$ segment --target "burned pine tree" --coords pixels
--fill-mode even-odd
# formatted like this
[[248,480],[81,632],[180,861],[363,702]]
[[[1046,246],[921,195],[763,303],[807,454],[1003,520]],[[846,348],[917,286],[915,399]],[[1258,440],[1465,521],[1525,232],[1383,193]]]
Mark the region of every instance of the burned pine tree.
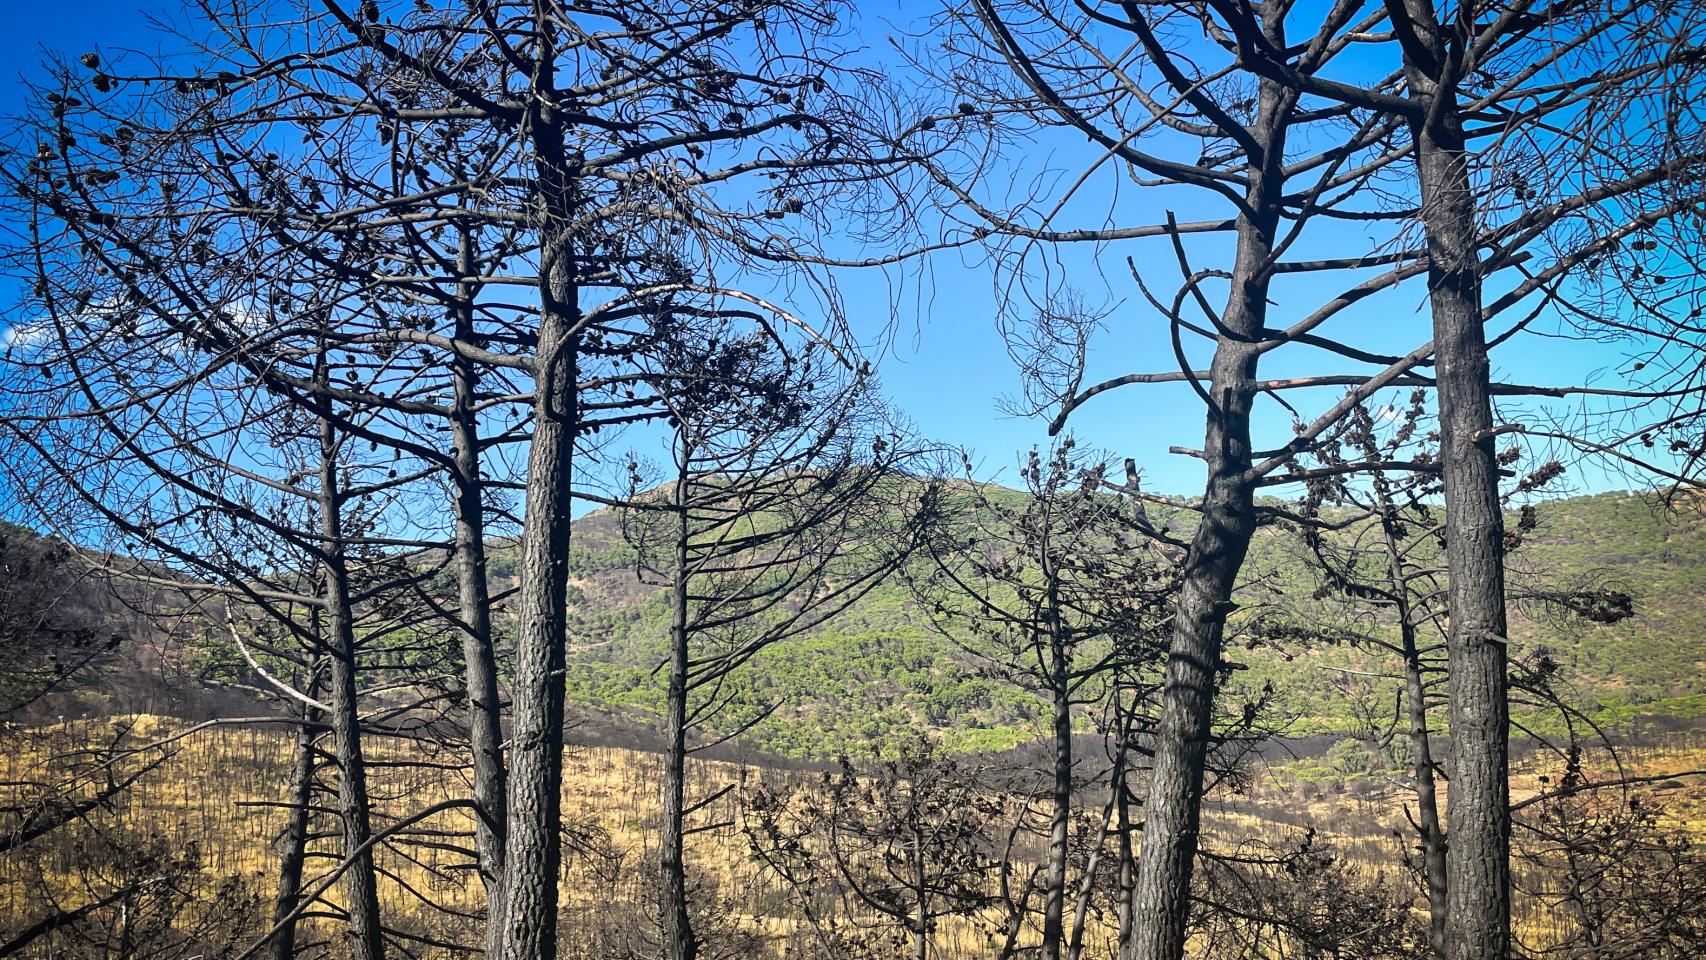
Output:
[[[324,330],[339,372],[365,370],[358,385],[268,366],[260,383],[307,405],[359,401],[386,426],[339,424],[353,436],[398,454],[405,479],[454,478],[459,611],[482,817],[478,838],[490,902],[490,954],[533,958],[554,950],[560,858],[563,627],[575,449],[597,429],[665,415],[639,385],[633,359],[649,342],[645,315],[597,309],[631,294],[720,295],[709,274],[786,269],[830,211],[859,207],[888,158],[854,82],[877,76],[842,64],[833,11],[786,4],[686,4],[651,10],[543,1],[453,10],[328,5],[297,17],[267,8],[200,9],[199,62],[87,59],[62,69],[9,179],[36,230],[22,262],[45,279],[41,295],[106,304],[107,290],[52,289],[61,263],[108,269],[123,300],[159,305],[153,320],[220,361],[264,367],[255,327],[311,323]],[[518,490],[520,575],[508,607],[518,623],[507,772],[498,754],[498,722],[477,551],[482,496],[500,488]],[[481,448],[525,442],[526,465],[509,476],[482,476]],[[397,549],[428,549],[437,539],[403,535]],[[447,454],[435,435],[448,425],[454,446]]]
[[[1496,436],[1522,426],[1498,422],[1492,399],[1499,395],[1614,397],[1666,425],[1699,403],[1685,371],[1680,382],[1636,374],[1610,386],[1500,384],[1491,374],[1492,351],[1551,319],[1595,337],[1606,329],[1575,302],[1595,284],[1575,279],[1619,258],[1626,238],[1636,250],[1657,242],[1639,238],[1654,231],[1670,235],[1698,209],[1701,157],[1699,119],[1675,104],[1674,91],[1699,88],[1701,22],[1690,5],[1574,3],[1551,7],[1393,2],[1362,16],[1323,23],[1315,43],[1369,45],[1391,69],[1381,78],[1330,79],[1311,76],[1245,12],[1227,4],[1215,7],[1246,68],[1320,102],[1402,122],[1401,136],[1392,145],[1415,170],[1413,219],[1423,235],[1417,261],[1426,264],[1432,340],[1424,346],[1436,393],[1447,525],[1451,725],[1457,736],[1450,820],[1448,955],[1456,959],[1509,956],[1509,876],[1507,619]],[[1643,350],[1692,337],[1679,310],[1698,298],[1697,284],[1641,299]],[[1578,430],[1555,438],[1594,454],[1645,467],[1641,453],[1626,452],[1635,435],[1614,433],[1609,444]]]
[[667,456],[656,487],[635,460],[621,511],[624,536],[634,549],[640,579],[668,591],[667,674],[659,868],[663,951],[674,960],[691,960],[699,953],[684,845],[689,816],[716,798],[686,798],[686,760],[697,749],[726,740],[765,718],[775,704],[727,724],[720,722],[739,685],[738,673],[770,646],[818,627],[880,585],[916,546],[919,515],[934,499],[930,482],[908,475],[918,455],[876,402],[867,365],[853,353],[789,315],[754,315],[745,301],[720,304],[673,297],[645,308],[658,314],[651,327],[659,334],[645,381],[668,412]]
[[[1677,428],[1699,404],[1690,362],[1667,366],[1678,378],[1633,377],[1616,385],[1497,383],[1487,353],[1551,326],[1622,334],[1654,351],[1695,341],[1682,314],[1696,294],[1672,288],[1640,298],[1641,323],[1596,324],[1570,280],[1639,249],[1693,250],[1681,226],[1698,203],[1699,119],[1671,93],[1699,86],[1698,19],[1687,5],[1460,5],[1438,12],[1411,4],[1342,3],[1303,18],[1281,3],[1127,4],[1057,9],[1051,4],[978,0],[953,7],[943,27],[950,54],[943,78],[965,93],[967,109],[1020,136],[1057,130],[1089,139],[1078,176],[1000,203],[973,178],[936,171],[956,210],[980,226],[1037,316],[1011,324],[1016,352],[1036,383],[1028,410],[1054,413],[1059,428],[1081,404],[1123,385],[1176,381],[1193,385],[1210,416],[1202,456],[1210,474],[1181,592],[1163,741],[1147,817],[1138,894],[1145,917],[1132,957],[1168,960],[1181,956],[1202,785],[1201,758],[1234,583],[1258,521],[1276,512],[1254,506],[1255,490],[1290,483],[1283,468],[1359,405],[1388,387],[1430,387],[1449,426],[1443,456],[1455,535],[1454,633],[1457,727],[1483,731],[1465,742],[1466,787],[1456,792],[1465,839],[1451,848],[1460,887],[1460,957],[1503,956],[1504,736],[1503,612],[1494,441],[1493,396],[1602,399],[1650,409],[1651,421]],[[1170,299],[1138,289],[1166,324],[1178,371],[1139,372],[1087,383],[1088,335],[1103,317],[1052,268],[1072,245],[1104,245],[1147,237],[1169,238],[1184,281]],[[1163,192],[1207,198],[1228,215],[1162,223],[1104,219],[1079,229],[1064,221],[1091,181],[1127,173],[1156,198]],[[1418,290],[1425,276],[1435,320],[1393,348],[1331,321],[1378,292]],[[1258,380],[1258,362],[1277,349],[1315,349],[1347,371]],[[1655,465],[1636,445],[1640,430],[1599,438],[1559,437],[1619,463]],[[1303,252],[1334,221],[1373,231],[1365,249],[1313,258]],[[1253,445],[1250,410],[1269,397],[1296,420],[1293,434]],[[1352,271],[1343,291],[1322,303],[1303,281]],[[1202,251],[1223,231],[1240,241],[1205,263]],[[1311,387],[1349,388],[1306,411]],[[1192,360],[1197,341],[1215,347],[1211,364]],[[1224,282],[1224,306],[1207,295]],[[1482,303],[1484,283],[1501,291]]]
[[[1311,522],[1299,526],[1297,555],[1308,564],[1316,588],[1312,600],[1290,606],[1285,618],[1313,626],[1297,629],[1297,636],[1362,650],[1377,657],[1368,669],[1345,672],[1373,685],[1362,691],[1360,737],[1391,748],[1390,755],[1407,757],[1415,808],[1404,812],[1417,838],[1413,862],[1429,909],[1431,953],[1447,956],[1448,837],[1442,814],[1448,739],[1439,718],[1447,669],[1448,528],[1441,502],[1442,482],[1438,439],[1423,390],[1417,389],[1406,407],[1358,408],[1342,426],[1328,435],[1292,471],[1309,489],[1299,512]],[[1630,595],[1589,575],[1566,579],[1553,570],[1510,562],[1542,525],[1545,506],[1537,502],[1566,472],[1561,462],[1545,457],[1530,460],[1514,437],[1497,451],[1501,511],[1517,517],[1501,543],[1509,570],[1504,583],[1507,602],[1523,606],[1543,629],[1568,629],[1568,621],[1613,623],[1634,614]],[[1556,670],[1544,642],[1528,657],[1513,661],[1512,698],[1550,709],[1572,710],[1547,689]],[[1338,469],[1349,462],[1363,465],[1356,473]],[[1394,693],[1402,709],[1386,711]]]
[[945,919],[960,918],[972,923],[992,908],[1005,920],[988,936],[994,958],[1014,956],[1035,878],[1025,877],[1021,894],[1012,894],[1011,864],[1002,860],[1000,827],[1011,805],[974,764],[949,756],[925,739],[903,744],[897,757],[858,768],[844,758],[838,770],[785,789],[762,788],[754,794],[744,831],[755,857],[784,884],[806,920],[805,949],[831,956],[877,960],[905,949],[912,960],[929,960],[937,931]]
[[[1260,378],[1272,354],[1317,351],[1333,361],[1365,362],[1382,357],[1344,324],[1359,303],[1398,287],[1422,269],[1383,254],[1311,260],[1301,253],[1337,223],[1394,216],[1369,207],[1363,187],[1381,181],[1395,160],[1383,146],[1398,121],[1312,107],[1286,85],[1242,72],[1235,52],[1220,47],[1217,23],[1191,3],[1062,8],[1047,3],[978,1],[954,6],[946,24],[946,79],[972,114],[990,117],[997,140],[1063,134],[1069,142],[1087,141],[1076,176],[1013,201],[994,184],[941,165],[935,171],[957,215],[969,218],[994,252],[1012,290],[1006,329],[1030,383],[1025,412],[1049,415],[1055,432],[1065,428],[1076,410],[1123,386],[1165,383],[1187,384],[1204,406],[1202,446],[1173,449],[1202,460],[1206,473],[1202,497],[1176,500],[1134,490],[1132,496],[1190,510],[1199,516],[1183,557],[1136,876],[1129,956],[1138,960],[1177,960],[1183,950],[1205,777],[1228,623],[1240,604],[1234,595],[1257,526],[1279,515],[1255,502],[1260,489],[1286,481],[1274,475],[1286,451],[1303,449],[1351,408],[1408,372]],[[1088,293],[1071,288],[1052,268],[1051,258],[1145,240],[1123,264],[1166,333],[1156,338],[1178,365],[1090,382],[1085,378],[1093,333],[1105,318]],[[1154,195],[1204,213],[1199,219],[1128,220],[1124,208],[1097,211],[1092,225],[1066,223],[1071,201],[1094,179],[1117,183],[1129,177]],[[1310,75],[1331,71],[1348,45],[1297,39],[1285,4],[1259,4],[1245,12],[1271,42],[1295,53],[1297,71]],[[1261,443],[1251,429],[1269,400],[1296,420],[1294,429]],[[1304,400],[1348,385],[1353,393],[1306,412]],[[1171,293],[1154,293],[1161,268],[1178,274]],[[1353,5],[1340,5],[1329,16],[1348,19]]]
[[[1004,681],[1041,697],[1047,704],[1050,771],[1045,790],[1047,852],[1043,882],[1041,956],[1057,960],[1082,939],[1086,899],[1078,897],[1074,917],[1067,916],[1075,795],[1082,782],[1074,754],[1074,736],[1089,716],[1086,706],[1132,697],[1137,677],[1157,669],[1164,649],[1160,634],[1174,583],[1171,565],[1142,547],[1145,522],[1122,495],[1108,489],[1104,467],[1076,455],[1070,437],[1054,446],[1046,458],[1033,449],[1020,471],[1025,487],[1013,496],[968,480],[971,492],[925,542],[929,562],[911,581],[936,630]],[[1110,795],[1125,790],[1130,749],[1141,732],[1131,728],[1133,704],[1123,704],[1114,739]],[[1106,841],[1107,823],[1087,846],[1098,854]]]

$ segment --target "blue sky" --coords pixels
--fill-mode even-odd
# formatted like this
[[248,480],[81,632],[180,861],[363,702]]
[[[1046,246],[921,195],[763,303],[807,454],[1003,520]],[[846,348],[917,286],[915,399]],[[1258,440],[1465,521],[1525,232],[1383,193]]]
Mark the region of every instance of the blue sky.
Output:
[[[1043,422],[1004,413],[999,401],[1022,387],[996,324],[998,280],[976,253],[947,253],[930,258],[925,274],[909,277],[898,298],[892,292],[893,277],[869,272],[839,278],[856,323],[872,336],[887,323],[898,302],[897,332],[878,366],[888,394],[926,436],[972,448],[988,477],[1009,474],[1020,450],[1048,440]],[[1094,342],[1087,382],[1127,373],[1176,369],[1160,320],[1140,299],[1123,263],[1130,254],[1170,292],[1178,276],[1165,241],[1134,241],[1097,252],[1087,248],[1063,251],[1058,264],[1087,301],[1108,308],[1107,328]],[[1188,494],[1200,491],[1202,472],[1196,460],[1166,453],[1169,445],[1200,446],[1203,421],[1201,405],[1187,386],[1171,384],[1124,388],[1092,401],[1073,416],[1071,431],[1090,446],[1138,459],[1150,490]],[[35,72],[46,47],[72,58],[93,48],[154,47],[160,42],[146,27],[143,9],[161,9],[133,0],[88,0],[75,4],[22,6],[13,12],[9,30],[0,36],[0,53],[13,68],[0,85],[0,112],[13,115],[22,105],[19,76]],[[1616,367],[1625,361],[1617,347],[1553,339],[1533,339],[1495,359],[1498,377],[1530,383],[1559,383]],[[1404,353],[1427,338],[1426,306],[1418,284],[1381,297],[1334,323],[1362,345]],[[1184,220],[1225,213],[1188,194],[1134,189],[1128,184],[1117,195],[1112,184],[1090,188],[1073,211],[1091,223],[1111,213],[1123,223],[1159,222],[1171,208]],[[1306,276],[1275,288],[1278,321],[1287,323],[1347,284],[1342,275],[1323,282]],[[1043,142],[1013,161],[1018,172],[1070,174],[1082,160],[1071,144]],[[904,26],[925,6],[915,0],[861,5],[873,49],[881,48],[884,19]],[[1367,249],[1369,240],[1353,226],[1318,235],[1294,257]],[[1306,352],[1299,359],[1278,361],[1263,373],[1357,372],[1355,367]],[[1283,443],[1290,416],[1267,402],[1259,424],[1258,447]],[[1578,490],[1621,488],[1627,481],[1587,467],[1571,476]],[[1192,246],[1206,266],[1226,245],[1212,237]],[[1318,391],[1303,399],[1305,415],[1332,402],[1336,392]]]

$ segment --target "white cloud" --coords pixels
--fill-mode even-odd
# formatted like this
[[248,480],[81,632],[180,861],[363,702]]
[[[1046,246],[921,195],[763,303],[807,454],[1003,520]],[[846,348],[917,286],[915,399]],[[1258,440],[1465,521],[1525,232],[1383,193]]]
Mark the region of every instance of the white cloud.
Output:
[[0,329],[0,350],[15,351],[28,351],[48,340],[49,331],[46,323],[36,322],[22,325],[10,325]]

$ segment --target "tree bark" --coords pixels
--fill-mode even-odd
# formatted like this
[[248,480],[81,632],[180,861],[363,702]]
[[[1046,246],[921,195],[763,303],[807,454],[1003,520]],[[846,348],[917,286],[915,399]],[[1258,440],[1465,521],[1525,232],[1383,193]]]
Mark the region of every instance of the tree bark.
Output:
[[671,601],[670,656],[667,701],[665,766],[662,787],[662,820],[660,842],[660,912],[666,960],[695,960],[699,948],[689,912],[684,857],[685,775],[689,648],[688,619],[688,541],[690,534],[686,500],[689,494],[687,473],[690,451],[686,443],[678,445],[682,461],[673,492],[676,520]]
[[[1449,707],[1453,760],[1448,822],[1449,955],[1456,960],[1504,960],[1509,954],[1509,874],[1508,715],[1503,550],[1504,530],[1491,428],[1487,349],[1480,320],[1478,278],[1472,270],[1436,267],[1432,282],[1447,534]],[[1424,194],[1441,192],[1426,186],[1452,176],[1460,182],[1447,190],[1467,201],[1468,182],[1461,153],[1422,145]],[[1473,259],[1473,218],[1459,211],[1444,231],[1428,230],[1430,253],[1451,255],[1454,251]]]
[[1043,936],[1040,951],[1041,960],[1060,960],[1064,939],[1064,912],[1072,794],[1072,742],[1069,659],[1058,611],[1059,595],[1051,569],[1044,573],[1050,578],[1046,609],[1052,713],[1053,773],[1051,788],[1051,819],[1045,892]]
[[1447,893],[1446,839],[1440,821],[1435,767],[1429,730],[1423,667],[1410,591],[1399,549],[1393,510],[1383,477],[1375,477],[1388,566],[1388,579],[1399,617],[1408,735],[1412,748],[1417,809],[1416,824],[1422,840],[1423,875],[1427,893],[1430,921],[1429,942],[1435,957],[1446,957]]
[[1483,324],[1475,207],[1456,88],[1458,68],[1430,0],[1388,0],[1396,33],[1405,38],[1405,66],[1410,92],[1428,107],[1412,120],[1424,231],[1429,259],[1429,288],[1435,348],[1448,571],[1448,690],[1453,762],[1447,821],[1447,956],[1455,960],[1504,960],[1508,957],[1510,916],[1507,657],[1503,556],[1504,535],[1490,397],[1490,366]]
[[1428,727],[1423,680],[1414,624],[1408,622],[1408,609],[1401,609],[1404,658],[1405,690],[1410,739],[1414,756],[1413,772],[1418,811],[1416,821],[1422,840],[1423,863],[1430,918],[1430,945],[1435,956],[1445,957],[1446,940],[1448,873],[1446,859],[1446,840],[1440,820],[1434,764]]
[[532,129],[542,219],[539,282],[541,309],[534,373],[533,422],[527,469],[516,606],[518,622],[515,677],[512,690],[512,732],[501,957],[505,960],[551,960],[556,954],[558,887],[561,858],[561,818],[566,600],[572,495],[572,459],[579,418],[576,384],[579,345],[578,260],[572,226],[577,171],[572,169],[560,118],[546,104],[551,97],[552,25],[543,4],[537,11],[540,45]]
[[1199,523],[1183,570],[1166,667],[1150,788],[1146,802],[1133,896],[1133,929],[1127,952],[1128,960],[1181,960],[1185,946],[1191,883],[1198,840],[1203,782],[1226,616],[1233,610],[1232,592],[1256,526],[1250,428],[1260,336],[1265,324],[1271,260],[1283,182],[1284,118],[1294,98],[1270,80],[1260,81],[1257,128],[1252,132],[1265,150],[1260,164],[1251,163],[1247,211],[1236,221],[1237,245],[1228,299],[1221,318],[1223,328],[1210,368],[1204,453],[1208,474]]
[[[277,929],[268,946],[268,956],[273,960],[293,960],[296,950],[296,923],[294,917],[300,899],[310,821],[310,806],[312,797],[316,732],[313,725],[317,722],[319,711],[304,704],[302,711],[302,725],[298,728],[288,789],[289,810],[282,836],[277,888],[274,899],[273,924]],[[318,685],[316,681],[310,684],[307,694],[311,699],[316,696]]]
[[[359,710],[355,635],[342,528],[342,506],[336,436],[328,408],[331,402],[323,398],[319,424],[320,470],[318,498],[324,589],[323,599],[328,650],[331,721],[335,751],[338,762],[338,805],[345,851],[359,850],[345,875],[351,957],[355,960],[382,960],[385,953],[373,852],[366,845],[372,835]],[[321,358],[319,379],[324,383],[325,361]]]
[[[513,725],[503,910],[503,956],[509,960],[546,960],[555,955],[560,839],[564,702],[565,612],[570,526],[571,460],[575,425],[574,352],[569,318],[553,308],[542,322],[532,444],[529,456],[517,599],[518,624],[512,717]],[[558,293],[573,296],[566,281],[560,280]]]
[[[454,389],[452,422],[456,524],[455,541],[459,616],[461,625],[476,824],[476,843],[479,871],[487,899],[487,954],[496,958],[501,942],[503,903],[504,847],[507,835],[507,777],[502,748],[501,704],[492,635],[484,533],[484,508],[476,398],[479,370],[471,360],[457,353],[452,362]],[[473,338],[473,285],[464,282],[459,291],[455,335],[459,342]],[[459,258],[459,275],[469,278],[475,269],[471,237],[465,231]]]

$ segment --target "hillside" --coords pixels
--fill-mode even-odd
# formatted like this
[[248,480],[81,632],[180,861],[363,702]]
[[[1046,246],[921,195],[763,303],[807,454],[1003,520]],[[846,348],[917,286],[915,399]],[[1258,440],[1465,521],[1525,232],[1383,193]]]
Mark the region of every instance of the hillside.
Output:
[[[1634,597],[1636,616],[1615,624],[1566,621],[1519,602],[1513,606],[1512,656],[1520,661],[1547,654],[1562,667],[1553,684],[1572,704],[1602,723],[1690,725],[1706,713],[1701,667],[1706,660],[1706,516],[1693,512],[1664,514],[1648,500],[1624,493],[1558,500],[1539,509],[1540,523],[1511,559],[1513,581],[1612,585]],[[956,750],[1003,749],[1039,736],[1042,701],[986,676],[977,663],[922,621],[904,586],[889,583],[824,628],[768,649],[745,671],[724,725],[737,724],[775,703],[781,706],[742,737],[748,744],[796,758],[867,753],[896,729],[929,729]],[[575,529],[568,685],[572,702],[602,718],[614,710],[641,720],[655,719],[664,689],[655,669],[664,655],[663,601],[656,589],[638,581],[613,515],[600,511],[578,521]],[[1228,651],[1248,668],[1236,675],[1234,695],[1272,683],[1280,693],[1276,712],[1294,737],[1353,731],[1359,705],[1376,704],[1390,711],[1392,684],[1362,676],[1384,666],[1369,653],[1340,646],[1258,647]],[[1257,539],[1247,579],[1280,594],[1308,594],[1286,533],[1271,529]],[[1527,725],[1552,721],[1528,711]]]
[[[1636,616],[1612,625],[1560,619],[1528,604],[1513,604],[1512,655],[1521,662],[1546,654],[1561,666],[1553,684],[1572,704],[1602,724],[1667,728],[1695,726],[1706,710],[1706,515],[1691,511],[1664,514],[1646,499],[1624,493],[1559,500],[1540,509],[1540,524],[1511,558],[1512,582],[1610,584],[1634,597]],[[1002,751],[1035,740],[1046,712],[1041,700],[1002,681],[923,621],[906,587],[891,582],[879,587],[830,624],[766,650],[724,690],[733,700],[709,734],[732,730],[774,706],[774,712],[740,736],[739,747],[805,761],[878,752],[898,730],[926,730],[957,751]],[[570,648],[566,683],[583,742],[649,745],[663,699],[664,601],[659,589],[637,579],[614,514],[598,510],[575,523],[571,568]],[[74,590],[82,606],[55,606],[84,632],[97,628],[120,639],[103,646],[82,676],[67,677],[22,719],[155,711],[196,718],[246,712],[242,690],[200,687],[194,680],[220,653],[181,633],[175,646],[133,613],[139,598],[121,603],[109,585]],[[1394,684],[1365,674],[1390,671],[1390,660],[1342,645],[1252,646],[1235,634],[1227,656],[1241,664],[1227,702],[1269,684],[1279,692],[1271,714],[1294,738],[1355,735],[1371,707],[1391,712]],[[1343,609],[1312,603],[1293,537],[1272,528],[1258,537],[1246,576],[1254,595],[1283,598],[1304,616],[1344,616]],[[40,541],[11,527],[12,594],[49,596],[25,575]],[[491,551],[492,573],[500,585],[513,577],[511,550],[500,542]],[[1554,727],[1554,717],[1516,710],[1525,726]]]

